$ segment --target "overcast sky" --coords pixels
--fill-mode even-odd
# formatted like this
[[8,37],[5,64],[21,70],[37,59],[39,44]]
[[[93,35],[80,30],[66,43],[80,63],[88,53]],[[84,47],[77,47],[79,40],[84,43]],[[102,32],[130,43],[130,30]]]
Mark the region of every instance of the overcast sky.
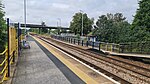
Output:
[[[27,23],[32,23],[41,24],[42,21],[45,21],[46,25],[52,26],[56,26],[57,24],[58,18],[61,18],[61,26],[69,27],[70,22],[72,19],[72,17],[75,13],[81,11],[79,10],[83,10],[86,14],[87,13],[90,18],[94,17],[94,18],[96,21],[99,15],[110,13],[118,13],[116,12],[122,13],[126,17],[129,22],[132,22],[133,18],[133,14],[134,16],[136,12],[136,10],[138,7],[138,0],[26,0],[27,2]],[[14,22],[24,22],[23,3],[24,0],[3,0],[2,3],[3,3],[5,7],[4,10],[6,13],[6,17],[8,17]]]

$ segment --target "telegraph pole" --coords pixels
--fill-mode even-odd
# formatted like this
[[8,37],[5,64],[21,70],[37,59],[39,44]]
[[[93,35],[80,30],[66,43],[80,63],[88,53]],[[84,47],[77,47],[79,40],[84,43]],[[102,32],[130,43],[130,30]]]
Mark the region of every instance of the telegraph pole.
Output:
[[59,22],[59,34],[60,34],[61,22],[61,18],[58,18]]
[[82,34],[81,34],[83,37],[83,11],[81,9],[80,11],[82,14]]

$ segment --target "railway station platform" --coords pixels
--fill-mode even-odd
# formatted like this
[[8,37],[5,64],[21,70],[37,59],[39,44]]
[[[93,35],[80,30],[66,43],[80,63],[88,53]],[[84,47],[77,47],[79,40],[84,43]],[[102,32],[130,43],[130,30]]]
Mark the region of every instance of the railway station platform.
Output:
[[133,54],[129,53],[130,54],[124,53],[118,53],[109,51],[101,50],[101,51],[105,53],[110,53],[108,54],[116,56],[129,57],[134,57],[141,58],[150,59],[150,55],[137,54]]
[[110,84],[119,84],[119,83],[110,78],[105,75],[101,73],[96,72],[87,66],[86,66],[83,64],[66,55],[60,51],[47,44],[43,41],[38,38],[31,36],[27,38],[27,39],[31,47],[29,48],[31,49],[23,49],[20,57],[18,57],[18,62],[16,68],[16,70],[12,79],[11,84],[105,84],[103,83]]
[[82,80],[75,74],[62,63],[52,54],[48,51],[44,49],[44,47],[33,39],[34,38],[29,37],[28,40],[31,47],[30,49],[25,49],[23,50],[21,55],[18,59],[18,64],[17,62],[16,70],[12,79],[12,84],[84,84],[86,83]]
[[[114,52],[106,50],[100,49],[100,51],[106,54],[113,56],[127,57],[139,58],[146,59],[150,59],[150,55],[148,54],[142,54],[128,53],[123,53],[119,52],[121,53],[117,52]],[[66,40],[66,42],[58,39],[56,38],[54,38],[54,39],[63,43],[65,43],[69,45],[76,46],[83,49],[92,49],[99,50],[99,47],[96,47],[92,48],[92,46],[88,45],[88,47],[84,45],[83,47],[81,44],[75,43],[75,44],[67,42]]]

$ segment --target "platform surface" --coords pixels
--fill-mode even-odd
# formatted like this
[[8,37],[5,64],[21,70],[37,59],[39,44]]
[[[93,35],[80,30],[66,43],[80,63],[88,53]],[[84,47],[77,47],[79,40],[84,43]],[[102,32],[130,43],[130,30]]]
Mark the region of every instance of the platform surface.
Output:
[[[14,77],[13,76],[12,84],[73,84],[77,83],[80,84],[84,84],[84,82],[77,77],[64,66],[62,64],[58,63],[60,67],[56,66],[53,62],[43,51],[37,44],[35,41],[29,41],[31,48],[29,49],[24,49],[21,56],[19,57],[17,66]],[[68,76],[65,75],[68,74],[74,78],[72,79],[68,79]],[[62,68],[67,70],[62,70],[68,72],[63,72],[59,69]],[[67,74],[64,74],[65,73]]]
[[13,80],[13,84],[61,84],[59,83],[64,84],[70,84],[70,83],[67,79],[55,65],[46,55],[38,46],[34,41],[29,41],[30,45],[32,45],[31,49],[27,49],[23,51],[22,56],[19,58],[18,63],[17,70]]

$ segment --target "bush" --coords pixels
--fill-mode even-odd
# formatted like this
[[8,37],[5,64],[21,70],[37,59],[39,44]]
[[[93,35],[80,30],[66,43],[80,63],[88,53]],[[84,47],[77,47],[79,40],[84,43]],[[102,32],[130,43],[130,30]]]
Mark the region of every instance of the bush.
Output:
[[0,36],[0,52],[3,52],[5,49],[6,44],[7,40],[7,36],[6,33],[1,33]]

